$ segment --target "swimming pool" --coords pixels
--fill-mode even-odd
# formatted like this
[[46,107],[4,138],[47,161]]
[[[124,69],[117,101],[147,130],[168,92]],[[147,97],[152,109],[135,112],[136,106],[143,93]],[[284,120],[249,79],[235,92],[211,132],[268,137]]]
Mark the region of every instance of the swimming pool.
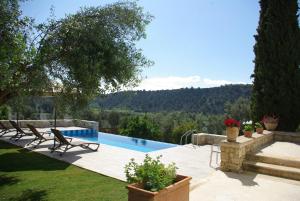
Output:
[[111,134],[100,132],[96,133],[87,133],[81,134],[83,133],[67,132],[63,132],[63,134],[72,137],[76,137],[80,139],[93,142],[97,142],[113,146],[120,147],[128,149],[148,153],[146,152],[150,152],[169,148],[175,147],[178,145],[174,144],[161,142],[151,140],[147,140],[139,138],[136,138]]

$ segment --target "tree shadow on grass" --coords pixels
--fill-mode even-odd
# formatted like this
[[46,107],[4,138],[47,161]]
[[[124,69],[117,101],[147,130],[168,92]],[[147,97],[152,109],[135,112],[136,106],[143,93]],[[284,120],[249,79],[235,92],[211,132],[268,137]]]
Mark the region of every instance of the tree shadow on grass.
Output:
[[1,141],[0,139],[0,150],[3,149],[3,150],[6,149],[14,149],[19,148],[15,145],[11,144],[4,141]]
[[46,201],[46,200],[45,196],[46,198],[47,192],[44,190],[37,190],[27,189],[29,190],[24,190],[20,196],[11,198],[10,197],[9,201]]
[[[70,165],[82,157],[78,155],[94,152],[88,149],[80,149],[82,148],[75,149],[75,148],[68,151],[61,157],[58,152],[51,153],[49,149],[43,150],[38,150],[38,153],[27,149],[18,147],[5,142],[0,142],[0,146],[4,145],[8,148],[13,148],[16,150],[9,151],[5,150],[5,152],[1,154],[1,149],[0,152],[0,171],[8,172],[21,171],[43,170],[44,171],[63,170],[70,166]],[[52,147],[48,145],[44,146]],[[41,148],[40,146],[36,148]]]
[[0,175],[0,188],[5,185],[13,185],[19,182],[20,180],[18,178],[10,176],[2,175]]
[[27,171],[37,170],[48,171],[63,170],[70,166],[68,163],[50,158],[46,156],[24,149],[18,149],[17,152],[11,152],[5,153],[0,155],[0,171],[6,172]]

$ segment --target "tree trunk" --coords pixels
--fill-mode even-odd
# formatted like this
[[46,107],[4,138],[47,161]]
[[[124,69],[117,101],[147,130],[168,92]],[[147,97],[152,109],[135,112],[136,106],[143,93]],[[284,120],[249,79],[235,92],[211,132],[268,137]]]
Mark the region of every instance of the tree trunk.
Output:
[[9,100],[13,98],[13,94],[11,92],[5,91],[1,91],[0,89],[0,106],[6,104]]

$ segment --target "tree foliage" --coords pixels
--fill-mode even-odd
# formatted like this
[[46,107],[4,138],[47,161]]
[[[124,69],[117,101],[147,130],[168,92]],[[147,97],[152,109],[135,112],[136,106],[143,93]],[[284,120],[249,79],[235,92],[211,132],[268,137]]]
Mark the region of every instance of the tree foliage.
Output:
[[124,121],[121,127],[120,133],[126,135],[133,137],[136,137],[146,139],[158,139],[159,129],[158,130],[158,125],[156,124],[152,121],[146,116],[141,116],[143,117],[137,116],[126,119],[125,121]]
[[18,0],[4,0],[0,2],[0,80],[0,105],[6,103],[9,99],[23,95],[36,93],[41,87],[45,87],[47,80],[45,69],[41,66],[37,65],[37,59],[36,61],[37,52],[35,47],[31,44],[31,40],[33,25],[33,20],[27,17],[23,17],[19,8]]
[[254,80],[252,102],[253,119],[256,121],[260,120],[265,115],[276,115],[280,117],[278,129],[283,130],[292,131],[296,129],[300,122],[300,70],[299,66],[300,62],[300,36],[298,20],[298,7],[297,0],[261,0],[260,3],[261,8],[259,24],[255,38],[256,42],[254,47],[255,59],[255,67],[253,76]]
[[[147,113],[144,121],[145,113],[121,110],[104,110],[90,106],[81,111],[74,116],[64,116],[67,118],[76,118],[90,120],[99,122],[99,127],[101,131],[110,132],[117,134],[128,135],[133,137],[137,137],[174,143],[179,143],[182,135],[189,130],[196,130],[200,132],[224,135],[225,128],[223,123],[224,119],[224,114],[215,115],[209,114],[186,112],[163,112]],[[11,107],[12,115],[15,115],[18,110],[20,119],[36,119],[53,118],[53,97],[26,97],[23,101],[19,108],[15,107]],[[58,118],[64,118],[63,113],[59,113]],[[7,112],[4,113],[6,114],[3,118],[7,119]]]
[[239,97],[250,98],[251,94],[251,85],[228,85],[224,86],[204,89],[197,88],[169,90],[149,91],[127,91],[110,94],[103,98],[97,98],[96,102],[100,108],[109,109],[115,108],[132,110],[138,112],[161,112],[165,111],[170,112],[176,111],[193,112],[201,112],[205,114],[224,114],[224,104],[227,102],[232,102],[239,98]]
[[120,123],[120,116],[118,112],[112,111],[113,112],[109,113],[108,117],[108,121],[112,128],[118,128],[118,127]]
[[0,120],[3,119],[8,119],[10,111],[10,107],[7,105],[4,105],[0,106]]
[[0,4],[0,11],[1,15],[0,22],[0,41],[0,68],[1,72],[0,87],[0,104],[6,103],[10,99],[24,93],[31,94],[35,91],[40,92],[49,91],[49,88],[55,88],[55,95],[60,96],[56,100],[58,106],[71,106],[70,110],[75,111],[78,106],[86,105],[90,99],[100,93],[118,89],[124,86],[133,85],[138,82],[140,69],[151,64],[143,55],[141,50],[136,47],[136,42],[146,36],[145,29],[146,25],[150,23],[152,17],[134,2],[127,2],[116,3],[105,6],[83,8],[78,12],[57,20],[53,18],[43,24],[35,25],[32,19],[22,16],[19,6],[19,0],[2,0]]
[[[197,130],[197,126],[195,121],[187,121],[180,123],[180,124],[175,127],[174,126],[173,132],[169,133],[169,135],[172,134],[171,138],[173,143],[178,143],[179,145],[180,141],[180,140],[182,136],[182,135],[188,131],[193,130]],[[190,141],[186,142],[189,143],[190,143]],[[189,138],[188,140],[190,140]]]
[[251,120],[251,109],[250,105],[251,105],[250,99],[242,97],[241,97],[236,100],[236,101],[232,103],[228,102],[225,103],[225,113],[229,116],[240,121],[246,121]]
[[141,50],[136,48],[135,43],[142,38],[145,38],[145,27],[151,21],[151,16],[143,13],[143,9],[132,2],[122,2],[100,7],[83,8],[78,12],[63,19],[58,21],[53,20],[48,24],[41,26],[42,33],[47,33],[42,39],[40,45],[40,51],[42,60],[42,64],[46,66],[50,75],[54,77],[58,83],[62,83],[64,94],[68,94],[65,98],[71,99],[70,104],[76,102],[86,104],[89,99],[99,93],[137,83],[140,67],[149,65],[150,63],[142,54]]

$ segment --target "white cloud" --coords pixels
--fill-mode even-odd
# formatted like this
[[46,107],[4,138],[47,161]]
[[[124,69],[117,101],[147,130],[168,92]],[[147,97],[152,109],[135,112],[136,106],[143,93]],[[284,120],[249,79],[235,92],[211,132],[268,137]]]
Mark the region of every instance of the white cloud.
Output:
[[204,77],[203,81],[206,85],[211,86],[219,86],[227,84],[233,84],[233,82],[225,80],[213,80],[205,78]]
[[201,88],[206,88],[219,86],[227,84],[245,84],[247,83],[240,82],[236,82],[225,80],[214,80],[206,78],[202,78],[199,76],[189,76],[185,77],[173,76],[170,76],[166,77],[155,77],[149,78],[142,80],[142,81],[138,87],[134,88],[134,90],[156,90],[171,89],[188,88],[192,87],[196,88],[200,87]]

